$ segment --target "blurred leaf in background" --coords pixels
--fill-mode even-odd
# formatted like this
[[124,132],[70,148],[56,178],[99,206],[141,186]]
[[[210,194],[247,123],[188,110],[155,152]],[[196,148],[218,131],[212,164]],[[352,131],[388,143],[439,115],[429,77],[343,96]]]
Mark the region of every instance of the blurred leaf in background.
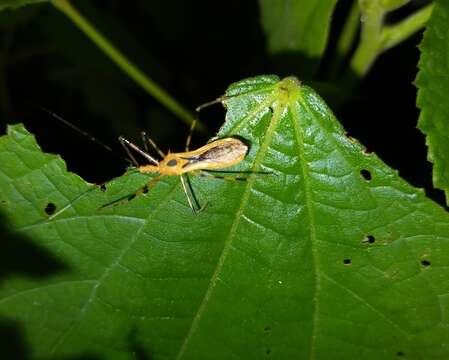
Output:
[[305,80],[313,79],[323,53],[326,47],[330,25],[330,20],[337,0],[326,0],[322,1],[308,0],[290,1],[292,0],[259,0],[261,11],[261,22],[266,34],[267,47],[270,54],[276,56],[278,66],[289,69]]

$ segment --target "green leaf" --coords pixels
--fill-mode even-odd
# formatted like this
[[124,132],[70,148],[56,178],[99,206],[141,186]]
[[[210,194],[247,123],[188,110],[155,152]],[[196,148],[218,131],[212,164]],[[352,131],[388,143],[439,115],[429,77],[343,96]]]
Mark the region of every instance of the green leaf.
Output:
[[449,51],[449,1],[436,1],[431,17],[428,22],[424,37],[420,46],[421,56],[419,63],[419,71],[416,81],[418,89],[417,105],[421,110],[418,127],[426,136],[426,143],[428,147],[428,160],[433,163],[433,180],[434,186],[445,191],[447,203],[449,204],[449,129],[448,125],[449,113],[449,104],[447,100],[447,95],[449,91],[449,64],[447,55]]
[[[41,153],[33,138],[20,126],[9,127],[9,135],[0,138],[0,203],[15,235],[36,245],[63,264],[37,278],[16,270],[3,277],[0,292],[0,316],[23,326],[32,358],[58,358],[87,354],[107,359],[133,359],[135,353],[154,359],[393,359],[402,355],[409,359],[447,359],[449,291],[449,214],[424,196],[423,191],[410,186],[376,157],[347,136],[321,98],[313,90],[290,77],[280,81],[276,76],[260,76],[232,84],[226,95],[227,117],[218,137],[238,136],[250,145],[249,155],[234,169],[255,171],[246,182],[223,181],[191,176],[193,190],[206,209],[194,216],[189,208],[177,177],[166,177],[144,195],[122,205],[98,211],[101,206],[130,193],[149,180],[147,175],[131,172],[108,183],[106,192],[67,172],[60,157]],[[14,264],[23,264],[23,249]]]
[[271,54],[285,55],[302,55],[302,60],[297,59],[297,68],[304,76],[316,70],[319,59],[323,53],[327,43],[331,17],[335,5],[338,0],[259,0],[262,25],[267,37],[267,43],[268,49]]
[[45,2],[49,2],[51,0],[0,0],[0,10],[7,9],[5,8],[10,8],[15,9],[23,6]]

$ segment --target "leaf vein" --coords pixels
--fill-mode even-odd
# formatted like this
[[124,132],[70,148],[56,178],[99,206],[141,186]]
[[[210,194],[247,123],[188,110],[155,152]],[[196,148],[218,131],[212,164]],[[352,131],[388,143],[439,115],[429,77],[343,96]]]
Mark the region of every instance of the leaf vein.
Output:
[[[53,354],[72,330],[75,327],[76,323],[79,323],[89,307],[96,295],[97,291],[99,287],[108,276],[112,270],[119,264],[121,260],[138,238],[143,229],[148,223],[152,217],[156,214],[165,203],[163,200],[149,215],[145,220],[137,231],[113,262],[107,267],[105,269],[103,273],[99,278],[96,285],[93,288],[89,296],[80,310],[80,314],[77,319],[72,322],[67,328],[58,338],[55,342],[51,349],[50,353]],[[174,191],[179,183],[175,182],[170,192],[166,196],[167,199],[173,195]]]
[[305,203],[309,219],[310,229],[310,236],[312,255],[315,273],[315,287],[313,296],[314,310],[312,324],[312,331],[309,351],[311,360],[315,358],[315,353],[317,333],[319,325],[319,310],[320,312],[319,295],[321,290],[320,267],[320,262],[317,247],[316,224],[313,209],[312,191],[309,179],[309,171],[307,167],[307,160],[305,157],[305,150],[303,134],[300,128],[300,124],[299,109],[290,107],[290,111],[292,115],[294,129],[299,150],[300,165],[300,169],[304,183]]
[[[185,354],[188,345],[199,325],[199,323],[210,299],[213,291],[219,279],[219,274],[221,271],[228,254],[232,246],[232,242],[235,236],[238,226],[243,215],[244,209],[248,201],[251,191],[253,185],[256,180],[256,177],[253,173],[248,179],[243,196],[230,229],[229,234],[224,243],[223,249],[207,288],[205,294],[193,319],[190,327],[176,357],[177,360],[180,360]],[[280,111],[276,111],[273,115],[272,119],[269,125],[263,142],[260,147],[251,170],[255,171],[260,164],[266,152],[271,141],[278,121],[281,113]],[[257,107],[258,111],[262,111],[264,107],[271,105],[266,99],[261,105]],[[253,110],[250,114],[254,117],[258,112]],[[274,101],[272,97],[269,97],[270,101]],[[246,120],[248,120],[250,116],[245,116]]]

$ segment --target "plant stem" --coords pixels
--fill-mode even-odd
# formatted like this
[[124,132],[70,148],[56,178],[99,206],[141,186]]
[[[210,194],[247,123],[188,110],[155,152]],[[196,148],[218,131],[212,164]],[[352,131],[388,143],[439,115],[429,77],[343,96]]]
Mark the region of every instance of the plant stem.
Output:
[[382,51],[387,50],[395,46],[404,40],[418,31],[422,28],[429,18],[433,9],[433,4],[429,4],[411,15],[397,24],[389,26],[385,26],[382,32]]
[[347,54],[351,47],[354,41],[360,22],[360,13],[359,6],[357,0],[355,0],[353,3],[347,18],[338,42],[337,47],[338,54],[343,57]]
[[[68,0],[51,0],[52,4],[63,13],[92,41],[114,62],[130,77],[146,91],[155,98],[169,110],[187,124],[191,124],[195,116],[169,95],[169,93],[144,74],[139,68],[128,59],[109,41],[100,33],[72,6]],[[198,123],[197,129],[204,132],[204,127]]]
[[340,35],[338,41],[336,48],[336,53],[330,67],[329,72],[331,78],[335,80],[339,76],[343,66],[343,62],[347,59],[349,51],[350,51],[355,39],[359,25],[360,13],[358,4],[358,0],[353,0],[353,3],[346,20]]
[[361,12],[361,21],[362,25],[360,41],[358,48],[357,48],[351,61],[351,70],[359,77],[363,77],[368,71],[379,54],[381,46],[381,35],[383,20],[385,12],[379,0],[359,0],[359,4]]
[[430,15],[433,7],[432,4],[421,9],[395,25],[385,26],[383,22],[386,13],[399,7],[408,2],[408,0],[393,0],[389,1],[375,0],[358,0],[359,4],[362,24],[360,40],[359,44],[350,62],[350,67],[347,71],[344,77],[344,84],[349,87],[353,86],[358,78],[363,77],[369,70],[379,55],[384,51],[400,43],[423,27]]

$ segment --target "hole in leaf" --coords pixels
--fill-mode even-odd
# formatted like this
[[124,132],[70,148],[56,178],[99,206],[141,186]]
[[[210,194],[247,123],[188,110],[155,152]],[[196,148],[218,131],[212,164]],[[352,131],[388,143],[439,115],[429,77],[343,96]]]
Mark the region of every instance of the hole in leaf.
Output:
[[51,215],[54,214],[54,213],[56,209],[56,205],[52,203],[48,203],[44,210],[47,215]]
[[100,190],[103,192],[107,191],[105,190],[107,189],[105,184],[101,184],[100,186]]
[[400,357],[404,356],[404,352],[400,351],[399,351],[395,354],[399,357]]
[[361,171],[360,169],[360,174],[365,180],[370,181],[372,179],[372,175],[371,174],[368,170],[364,169],[362,169]]
[[343,264],[347,265],[351,265],[352,263],[351,259],[348,258],[343,260]]
[[364,242],[369,243],[367,244],[371,244],[375,243],[376,240],[374,236],[372,235],[367,235],[365,239],[364,238]]
[[421,264],[425,267],[432,265],[430,264],[432,263],[428,260],[425,259],[421,261]]

